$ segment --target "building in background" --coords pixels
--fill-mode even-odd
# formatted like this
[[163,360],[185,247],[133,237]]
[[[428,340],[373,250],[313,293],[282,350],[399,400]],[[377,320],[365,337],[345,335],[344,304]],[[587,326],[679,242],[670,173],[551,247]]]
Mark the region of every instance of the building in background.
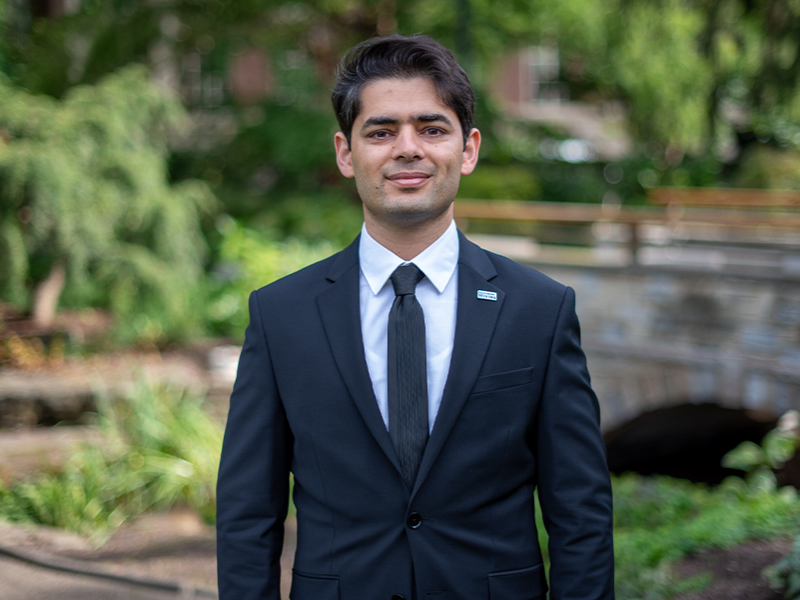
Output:
[[623,103],[605,101],[594,103],[571,100],[567,83],[562,79],[559,53],[557,44],[524,47],[506,56],[500,63],[496,77],[491,85],[492,95],[507,116],[555,129],[562,133],[563,138],[555,148],[543,148],[544,153],[557,153],[559,157],[570,162],[585,162],[595,160],[611,161],[620,159],[630,153],[631,143],[626,126],[626,112]]

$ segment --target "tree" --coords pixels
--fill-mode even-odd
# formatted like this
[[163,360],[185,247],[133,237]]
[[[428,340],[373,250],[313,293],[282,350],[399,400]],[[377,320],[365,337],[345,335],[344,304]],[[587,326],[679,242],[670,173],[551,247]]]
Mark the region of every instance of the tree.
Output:
[[[713,153],[726,160],[732,159],[747,142],[771,142],[786,146],[800,146],[800,90],[797,85],[800,74],[800,6],[790,0],[656,0],[616,0],[595,13],[601,16],[600,35],[579,36],[565,41],[561,34],[558,43],[564,42],[563,55],[574,84],[591,94],[625,99],[630,107],[630,117],[638,139],[696,155]],[[596,0],[574,0],[594,5]],[[599,31],[595,25],[588,31]]]
[[185,114],[179,102],[152,83],[144,66],[132,66],[106,77],[95,86],[85,85],[72,88],[61,101],[31,94],[10,84],[7,79],[0,80],[0,266],[0,298],[31,309],[35,320],[41,327],[51,324],[61,293],[68,304],[105,304],[112,309],[129,335],[154,338],[178,334],[195,324],[190,305],[193,295],[200,292],[206,249],[200,226],[201,215],[214,209],[214,198],[205,184],[192,179],[170,186],[166,168],[168,137],[176,134]]
[[[191,92],[183,98],[190,111],[209,122],[225,113],[238,130],[233,139],[208,139],[204,145],[189,146],[170,158],[172,178],[198,177],[210,182],[230,213],[271,226],[278,222],[284,234],[299,232],[294,217],[280,217],[298,197],[335,206],[354,192],[333,172],[329,154],[321,152],[283,152],[284,141],[271,132],[294,129],[291,138],[308,141],[306,148],[327,147],[333,123],[327,99],[335,63],[347,48],[370,35],[392,33],[428,33],[462,54],[483,101],[478,120],[487,140],[502,129],[491,126],[497,114],[485,100],[499,57],[518,46],[557,44],[571,99],[600,105],[620,99],[627,108],[637,155],[630,158],[654,172],[678,169],[685,154],[704,164],[732,163],[746,145],[800,146],[800,9],[793,0],[571,0],[547,3],[516,0],[315,0],[164,0],[157,2],[83,0],[72,14],[55,19],[32,18],[31,0],[0,1],[0,24],[7,34],[0,39],[0,68],[27,89],[59,98],[75,84],[90,83],[133,61],[171,72],[188,90],[186,65],[192,63],[196,89],[206,88],[206,76],[220,84],[238,55],[255,48],[263,52],[273,86],[268,99],[244,108],[229,94],[213,106],[203,106]],[[532,148],[553,132],[524,130]],[[516,160],[510,152],[497,152],[498,159]],[[493,143],[483,145],[494,157]],[[719,171],[715,165],[709,173],[716,179]],[[643,192],[634,176],[632,186]]]

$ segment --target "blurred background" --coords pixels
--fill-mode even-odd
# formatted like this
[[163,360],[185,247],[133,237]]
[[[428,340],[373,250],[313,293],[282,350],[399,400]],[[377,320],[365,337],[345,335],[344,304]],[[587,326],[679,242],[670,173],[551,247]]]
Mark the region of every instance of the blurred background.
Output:
[[[792,0],[502,0],[333,0],[301,2],[254,0],[0,0],[0,532],[9,549],[129,568],[138,575],[188,582],[204,593],[214,589],[214,487],[222,427],[245,327],[248,292],[343,248],[358,233],[362,218],[355,186],[336,170],[332,139],[337,127],[329,99],[337,61],[349,47],[373,35],[425,33],[451,48],[476,87],[482,144],[479,168],[462,182],[455,210],[458,224],[474,242],[529,265],[575,288],[589,366],[598,396],[616,495],[618,598],[800,598],[800,546],[791,546],[800,529],[800,463],[796,459],[800,389],[800,7]],[[0,560],[0,578],[23,598],[39,598],[29,581]],[[286,543],[290,560],[293,520],[290,516]]]

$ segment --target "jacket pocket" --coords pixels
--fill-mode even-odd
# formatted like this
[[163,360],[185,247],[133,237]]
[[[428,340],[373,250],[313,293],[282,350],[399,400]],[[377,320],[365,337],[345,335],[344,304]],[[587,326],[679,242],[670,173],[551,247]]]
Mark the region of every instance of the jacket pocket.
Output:
[[490,600],[536,600],[543,599],[547,593],[548,587],[545,579],[543,566],[541,563],[531,567],[509,571],[490,573],[488,577],[489,583]]
[[532,381],[533,367],[493,374],[479,377],[476,382],[471,391],[471,395],[522,385],[528,384]]
[[301,573],[293,569],[290,595],[290,599],[297,600],[339,600],[339,581],[337,576],[308,574]]

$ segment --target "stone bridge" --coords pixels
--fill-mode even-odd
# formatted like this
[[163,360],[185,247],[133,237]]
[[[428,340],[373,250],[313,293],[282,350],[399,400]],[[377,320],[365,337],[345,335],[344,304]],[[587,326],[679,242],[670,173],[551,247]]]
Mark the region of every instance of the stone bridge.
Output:
[[715,403],[722,407],[767,412],[777,417],[788,409],[800,409],[800,278],[742,276],[676,269],[642,268],[605,268],[546,265],[532,265],[576,290],[583,342],[594,387],[601,403],[605,432],[646,413],[683,404]]
[[[601,404],[603,429],[608,434],[640,416],[677,406],[710,404],[760,415],[761,420],[773,419],[789,409],[800,409],[800,214],[793,205],[790,211],[709,210],[704,206],[685,209],[644,207],[629,209],[596,205],[462,201],[456,204],[456,218],[466,235],[484,247],[506,255],[539,270],[576,290],[583,345],[593,382]],[[518,235],[499,235],[510,222]],[[800,194],[790,200],[800,203]],[[529,235],[519,235],[526,227]]]

